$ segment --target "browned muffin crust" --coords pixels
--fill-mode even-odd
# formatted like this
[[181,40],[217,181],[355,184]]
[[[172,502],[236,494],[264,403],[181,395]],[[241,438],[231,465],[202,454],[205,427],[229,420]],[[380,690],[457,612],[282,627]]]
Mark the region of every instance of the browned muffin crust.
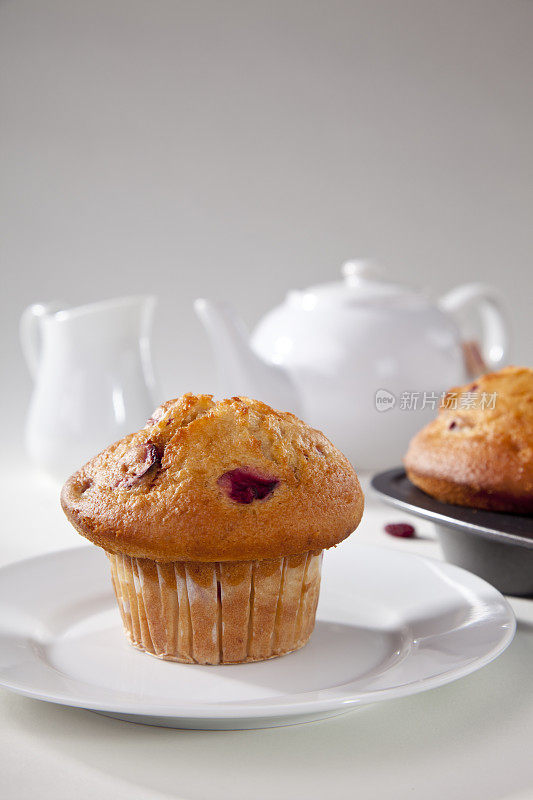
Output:
[[329,548],[346,538],[358,525],[363,511],[363,496],[354,468],[320,431],[314,430],[290,413],[281,413],[258,401],[236,397],[215,403],[210,395],[186,395],[161,405],[143,429],[113,444],[75,473],[62,488],[61,501],[65,514],[79,533],[109,552],[161,561],[235,561],[273,558]]
[[[533,369],[509,367],[498,372],[484,375],[472,383],[450,390],[443,402],[438,417],[421,430],[412,440],[404,461],[409,479],[426,493],[443,502],[470,507],[501,511],[533,513]],[[460,396],[466,393],[477,396],[477,402],[471,407],[460,407]],[[458,399],[459,408],[452,408],[454,396]],[[484,394],[486,402],[484,408],[481,399]]]

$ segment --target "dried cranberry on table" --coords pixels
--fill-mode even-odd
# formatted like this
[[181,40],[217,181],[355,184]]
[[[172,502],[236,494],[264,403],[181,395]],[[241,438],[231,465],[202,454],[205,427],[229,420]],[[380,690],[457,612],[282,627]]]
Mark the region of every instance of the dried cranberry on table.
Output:
[[416,535],[416,531],[413,525],[406,523],[390,523],[386,525],[385,524],[384,529],[386,533],[392,536],[400,538],[414,538]]

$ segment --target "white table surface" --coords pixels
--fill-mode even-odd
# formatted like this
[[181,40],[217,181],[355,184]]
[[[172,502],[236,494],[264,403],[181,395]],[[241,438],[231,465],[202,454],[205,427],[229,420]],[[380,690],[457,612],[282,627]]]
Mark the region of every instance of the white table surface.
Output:
[[[533,600],[510,599],[518,620],[518,632],[509,649],[491,664],[476,673],[447,686],[410,697],[369,706],[332,719],[281,728],[235,732],[182,731],[126,723],[92,713],[21,697],[0,689],[0,797],[4,800],[49,799],[150,800],[160,798],[243,800],[314,798],[371,800],[413,798],[456,800],[533,798]],[[64,519],[58,503],[58,485],[28,472],[28,467],[10,464],[0,475],[3,514],[0,544],[0,564],[51,550],[84,544]],[[382,532],[384,522],[406,519],[405,515],[383,505],[368,495],[364,521],[356,534],[363,541],[440,558],[431,525],[415,519],[419,540],[396,540]]]

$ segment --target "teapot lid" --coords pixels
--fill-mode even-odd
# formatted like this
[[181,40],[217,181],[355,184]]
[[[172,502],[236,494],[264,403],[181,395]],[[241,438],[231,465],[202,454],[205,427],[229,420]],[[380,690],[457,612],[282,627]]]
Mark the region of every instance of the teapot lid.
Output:
[[345,262],[342,266],[342,273],[344,280],[322,284],[310,287],[301,291],[290,291],[287,299],[291,305],[297,305],[307,310],[311,310],[318,306],[325,307],[363,303],[392,303],[408,299],[412,300],[420,297],[413,289],[387,280],[380,269],[372,261],[365,259],[354,259]]

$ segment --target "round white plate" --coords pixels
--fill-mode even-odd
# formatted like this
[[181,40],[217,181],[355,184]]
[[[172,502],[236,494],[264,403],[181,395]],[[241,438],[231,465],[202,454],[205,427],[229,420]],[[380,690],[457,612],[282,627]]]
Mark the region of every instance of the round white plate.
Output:
[[451,565],[387,549],[357,543],[356,537],[325,555],[322,589],[315,630],[308,645],[296,653],[266,662],[223,666],[196,666],[161,661],[134,649],[123,635],[111,585],[107,559],[97,547],[80,547],[16,563],[0,569],[0,685],[30,697],[92,710],[136,722],[183,728],[218,729],[258,728],[301,722],[342,713],[353,707],[426,690],[465,676],[490,662],[508,646],[515,632],[513,611],[499,592],[478,577]]

